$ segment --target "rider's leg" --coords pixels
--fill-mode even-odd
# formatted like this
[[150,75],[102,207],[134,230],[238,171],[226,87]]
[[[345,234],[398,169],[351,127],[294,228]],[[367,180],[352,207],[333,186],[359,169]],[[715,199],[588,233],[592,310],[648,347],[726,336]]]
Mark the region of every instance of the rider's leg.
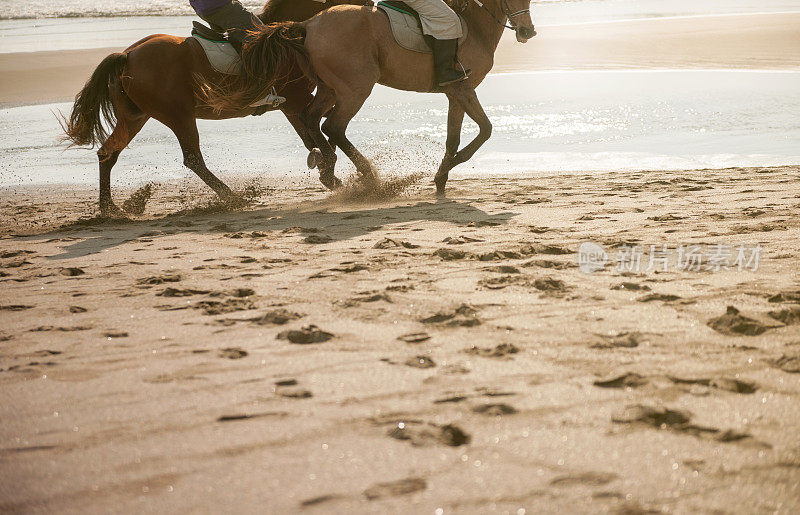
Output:
[[432,37],[434,59],[435,81],[439,86],[443,86],[466,79],[469,74],[469,70],[465,70],[460,65],[456,66],[456,54],[458,47],[458,39],[463,36],[463,30],[459,16],[442,0],[405,0],[407,4],[419,13],[423,31],[427,35]]
[[435,82],[440,86],[444,86],[467,79],[469,75],[470,71],[463,68],[460,64],[456,67],[456,55],[458,48],[458,39],[441,40],[432,38],[433,46],[434,60]]
[[204,14],[203,19],[213,25],[215,29],[227,32],[229,41],[240,53],[248,32],[255,30],[265,25],[253,14],[245,8],[238,1],[234,0],[213,12]]

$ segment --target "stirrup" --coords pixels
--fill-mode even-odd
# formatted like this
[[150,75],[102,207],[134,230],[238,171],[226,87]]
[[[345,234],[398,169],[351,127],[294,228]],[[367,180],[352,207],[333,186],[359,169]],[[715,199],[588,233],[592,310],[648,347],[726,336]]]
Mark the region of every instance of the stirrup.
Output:
[[249,107],[258,107],[268,105],[274,108],[277,108],[285,102],[286,102],[286,98],[273,94],[269,94],[262,99],[251,104]]

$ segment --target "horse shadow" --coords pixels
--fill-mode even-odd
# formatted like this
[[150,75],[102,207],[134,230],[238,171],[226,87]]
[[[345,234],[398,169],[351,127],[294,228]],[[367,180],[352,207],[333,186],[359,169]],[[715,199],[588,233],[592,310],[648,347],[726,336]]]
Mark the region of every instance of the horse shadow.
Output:
[[48,260],[64,260],[99,254],[131,241],[145,239],[151,241],[178,233],[225,234],[235,237],[243,237],[248,233],[275,233],[297,227],[313,233],[327,242],[350,240],[379,231],[390,225],[399,225],[422,221],[445,222],[461,227],[505,224],[518,213],[507,211],[490,214],[474,206],[470,202],[444,199],[433,202],[422,201],[411,204],[388,207],[340,209],[339,205],[335,211],[325,206],[303,208],[268,208],[245,211],[194,214],[178,213],[144,221],[112,221],[96,219],[78,221],[40,235],[23,237],[29,240],[45,237],[66,239],[75,238],[75,242],[61,247],[62,253],[48,256]]

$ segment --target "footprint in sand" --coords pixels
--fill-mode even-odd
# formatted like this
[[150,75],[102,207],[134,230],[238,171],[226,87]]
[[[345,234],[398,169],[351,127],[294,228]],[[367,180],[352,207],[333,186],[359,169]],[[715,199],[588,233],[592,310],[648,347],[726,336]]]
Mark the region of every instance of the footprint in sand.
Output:
[[80,268],[74,267],[68,268],[61,268],[59,272],[62,275],[70,277],[85,275],[86,272]]
[[479,325],[483,322],[477,317],[478,310],[467,304],[462,304],[451,311],[440,312],[431,316],[421,319],[420,322],[427,324],[444,324],[454,326],[470,327]]
[[331,242],[333,238],[327,235],[320,235],[312,234],[301,240],[307,244],[323,244]]
[[658,301],[666,302],[670,302],[675,301],[681,299],[681,297],[676,295],[670,294],[654,293],[650,293],[652,294],[645,295],[635,300],[644,303]]
[[300,502],[300,507],[315,506],[326,502],[338,500],[343,498],[343,495],[333,494],[327,494],[307,499]]
[[300,388],[285,387],[281,387],[276,389],[276,394],[281,397],[296,399],[303,399],[310,398],[313,396],[312,392],[306,389]]
[[432,255],[440,258],[445,261],[451,261],[467,259],[474,257],[473,255],[465,251],[445,248],[443,248],[435,251]]
[[603,486],[619,478],[618,474],[603,472],[584,472],[580,473],[560,476],[556,477],[548,483],[552,486]]
[[470,443],[471,437],[460,428],[452,424],[442,425],[418,421],[398,421],[389,429],[388,434],[391,438],[409,442],[414,446],[425,446],[442,445],[456,447]]
[[489,416],[499,416],[516,414],[517,410],[513,407],[507,404],[501,403],[490,403],[476,406],[472,408],[473,412]]
[[787,291],[785,292],[781,292],[771,296],[768,298],[768,302],[773,303],[777,303],[792,302],[796,303],[800,302],[800,291]]
[[239,414],[225,415],[221,416],[216,419],[219,422],[229,422],[253,419],[269,417],[277,417],[281,418],[289,415],[285,412],[263,412],[265,413],[245,414]]
[[466,349],[464,352],[477,356],[493,358],[505,358],[520,351],[519,348],[512,344],[504,343],[505,344],[500,344],[492,348],[482,348],[474,345]]
[[800,307],[795,306],[790,308],[777,311],[771,311],[767,313],[772,318],[781,322],[787,325],[793,325],[800,324]]
[[388,238],[384,238],[375,244],[372,248],[379,249],[402,248],[411,249],[415,249],[420,247],[419,245],[413,244],[405,241]]
[[333,338],[333,334],[322,330],[315,325],[310,325],[298,330],[290,330],[279,333],[276,338],[279,339],[284,339],[296,344],[312,344],[325,342]]
[[263,316],[249,319],[253,323],[259,325],[283,325],[291,321],[303,318],[305,315],[298,313],[289,311],[285,309],[278,309],[266,312]]
[[181,281],[182,277],[178,274],[163,274],[165,275],[152,276],[139,279],[135,282],[139,285],[158,285],[166,283],[172,283]]
[[649,339],[642,333],[635,331],[630,332],[626,331],[621,332],[616,332],[609,334],[598,334],[605,340],[601,343],[592,344],[589,348],[600,349],[625,348],[636,348],[641,344],[645,344],[649,343]]
[[246,351],[238,347],[222,348],[217,353],[218,357],[228,359],[242,359],[250,354]]
[[709,438],[720,443],[739,442],[743,441],[762,448],[770,448],[769,444],[754,439],[750,434],[730,429],[724,430],[718,428],[701,426],[691,423],[692,416],[688,411],[674,410],[664,407],[660,407],[636,404],[627,406],[620,412],[612,416],[612,422],[620,424],[637,425],[660,429],[668,429],[701,438]]
[[493,266],[484,268],[485,271],[504,274],[521,274],[520,270],[516,267],[508,265],[499,265],[497,266]]
[[223,301],[200,301],[194,304],[192,307],[203,311],[205,315],[216,315],[229,313],[239,311],[256,309],[255,304],[250,300],[246,298],[230,298]]
[[104,331],[103,336],[110,339],[117,338],[124,338],[129,336],[129,333],[122,331],[120,331],[114,330]]
[[630,291],[648,291],[652,289],[648,286],[632,282],[622,282],[615,285],[610,288],[611,290]]
[[0,311],[24,311],[30,309],[32,309],[36,306],[28,305],[15,304],[11,305],[0,305]]
[[410,367],[423,369],[432,368],[436,366],[435,362],[429,357],[421,355],[418,355],[405,361],[405,365]]
[[414,333],[410,333],[399,336],[397,339],[406,343],[411,344],[415,344],[423,342],[428,340],[432,337],[428,333],[424,332],[418,332]]
[[363,493],[367,500],[374,500],[384,498],[411,494],[416,492],[425,490],[427,487],[427,483],[424,479],[418,478],[407,478],[396,481],[383,483],[378,483],[366,489]]
[[203,295],[211,292],[208,290],[202,290],[186,288],[185,289],[169,287],[155,295],[165,297],[185,297],[197,295]]
[[732,306],[728,306],[725,314],[721,316],[710,319],[706,324],[716,331],[729,336],[756,336],[762,334],[770,329],[783,326],[780,322],[771,323],[742,315],[738,309]]
[[445,238],[442,242],[450,245],[459,245],[469,243],[477,242],[481,242],[485,240],[470,237],[463,235],[456,237],[449,237]]
[[773,366],[788,373],[800,373],[800,354],[789,355],[784,354],[773,362]]

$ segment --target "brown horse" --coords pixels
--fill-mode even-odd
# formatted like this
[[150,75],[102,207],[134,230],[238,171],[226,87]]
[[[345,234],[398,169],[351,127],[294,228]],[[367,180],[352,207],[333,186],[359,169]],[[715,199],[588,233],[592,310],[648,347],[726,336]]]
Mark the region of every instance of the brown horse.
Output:
[[[396,43],[386,16],[374,7],[338,6],[302,23],[270,25],[259,31],[243,49],[242,62],[245,71],[237,85],[209,85],[205,92],[208,103],[219,111],[247,105],[267,92],[275,82],[275,70],[288,65],[280,59],[286,55],[285,29],[305,30],[304,52],[296,47],[288,54],[298,62],[309,61],[317,77],[318,87],[314,100],[301,116],[323,154],[323,169],[336,159],[332,149],[324,145],[325,135],[349,157],[362,177],[374,177],[371,165],[346,137],[347,126],[369,96],[376,82],[402,91],[433,92],[433,60],[431,55],[406,50]],[[505,27],[513,29],[519,42],[525,42],[536,34],[531,20],[528,0],[452,0],[456,10],[460,11],[468,26],[468,37],[459,50],[459,57],[465,68],[472,68],[472,73],[468,80],[446,86],[440,89],[449,99],[448,126],[445,155],[434,180],[439,194],[443,194],[449,171],[455,166],[468,160],[491,135],[492,126],[474,91],[493,67],[494,54]],[[459,151],[461,129],[465,112],[478,124],[480,131],[475,139]],[[323,116],[328,116],[320,131],[316,130]]]
[[[120,154],[151,117],[160,121],[174,132],[183,151],[184,164],[194,172],[223,199],[236,199],[230,189],[207,168],[200,150],[196,119],[224,119],[252,115],[256,108],[248,107],[213,111],[198,100],[198,78],[208,82],[224,82],[225,77],[213,70],[202,49],[195,39],[163,35],[151,35],[137,42],[121,53],[111,54],[100,63],[87,83],[77,96],[69,119],[61,120],[67,139],[76,145],[99,146],[99,202],[102,215],[117,215],[121,213],[112,200],[109,175]],[[317,145],[298,115],[312,101],[315,84],[307,78],[301,69],[290,62],[282,72],[276,88],[278,94],[288,99],[280,108],[310,151]],[[331,6],[346,3],[364,5],[362,0],[270,0],[258,17],[264,22],[306,20]],[[333,167],[321,168],[321,182],[330,189],[342,184],[333,174]],[[109,135],[104,126],[103,117],[112,130]],[[323,142],[327,156],[334,151]]]

